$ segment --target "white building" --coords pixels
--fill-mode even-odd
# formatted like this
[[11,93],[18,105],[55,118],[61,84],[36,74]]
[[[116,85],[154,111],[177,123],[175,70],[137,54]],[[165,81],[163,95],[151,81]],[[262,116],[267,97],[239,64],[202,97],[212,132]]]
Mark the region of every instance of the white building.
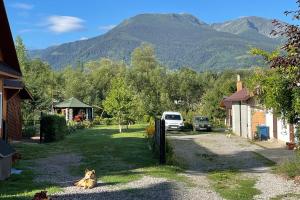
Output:
[[275,116],[270,110],[266,110],[263,106],[258,104],[254,95],[248,92],[248,91],[245,87],[244,89],[241,81],[238,75],[237,86],[237,91],[230,96],[223,99],[221,106],[225,108],[227,116],[225,122],[227,126],[232,128],[232,130],[235,134],[245,138],[253,139],[257,133],[257,126],[267,126],[269,129],[269,138],[275,140],[286,142],[295,142],[294,130],[295,126],[290,133],[290,128],[293,125],[288,125],[284,120]]

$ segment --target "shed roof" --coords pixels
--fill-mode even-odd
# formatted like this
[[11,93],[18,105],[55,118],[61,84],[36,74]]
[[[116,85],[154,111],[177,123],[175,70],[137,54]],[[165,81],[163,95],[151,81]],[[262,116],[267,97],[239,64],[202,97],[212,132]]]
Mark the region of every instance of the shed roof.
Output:
[[14,151],[13,147],[6,143],[2,140],[0,140],[0,158],[6,157],[10,156],[15,153],[15,149]]
[[54,106],[54,108],[90,108],[93,106],[90,106],[84,103],[73,97],[69,99],[59,103]]
[[244,88],[241,90],[236,92],[230,96],[225,99],[225,101],[235,102],[236,101],[244,101],[248,100],[251,97],[249,93],[246,88]]

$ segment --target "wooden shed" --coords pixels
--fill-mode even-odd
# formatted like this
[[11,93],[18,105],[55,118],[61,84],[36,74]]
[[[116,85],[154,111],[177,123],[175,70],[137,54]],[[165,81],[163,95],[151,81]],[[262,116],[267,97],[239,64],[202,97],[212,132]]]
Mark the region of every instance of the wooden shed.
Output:
[[88,120],[93,120],[93,110],[92,106],[90,106],[84,103],[73,97],[65,101],[61,102],[57,104],[53,107],[55,112],[59,114],[64,114],[66,118],[67,121],[73,120],[77,121]]
[[0,0],[0,138],[6,141],[9,139],[20,139],[22,135],[21,134],[22,125],[21,110],[21,100],[24,99],[32,99],[32,98],[22,81],[22,75],[19,64],[10,28],[4,4],[3,0]]

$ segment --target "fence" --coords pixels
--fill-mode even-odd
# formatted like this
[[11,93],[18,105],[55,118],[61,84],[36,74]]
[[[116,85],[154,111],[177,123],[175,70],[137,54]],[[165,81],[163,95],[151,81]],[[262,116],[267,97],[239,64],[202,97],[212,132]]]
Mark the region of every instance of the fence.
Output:
[[165,120],[157,119],[155,121],[155,126],[154,143],[154,148],[153,148],[159,155],[159,160],[160,164],[165,164],[166,162],[166,145],[165,128]]

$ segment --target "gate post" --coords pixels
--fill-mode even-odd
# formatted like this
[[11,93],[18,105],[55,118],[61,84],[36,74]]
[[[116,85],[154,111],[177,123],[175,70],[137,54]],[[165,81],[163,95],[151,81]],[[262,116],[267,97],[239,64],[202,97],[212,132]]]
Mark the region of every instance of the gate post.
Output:
[[165,120],[161,120],[160,133],[160,164],[165,164],[166,162],[166,145],[165,130]]

